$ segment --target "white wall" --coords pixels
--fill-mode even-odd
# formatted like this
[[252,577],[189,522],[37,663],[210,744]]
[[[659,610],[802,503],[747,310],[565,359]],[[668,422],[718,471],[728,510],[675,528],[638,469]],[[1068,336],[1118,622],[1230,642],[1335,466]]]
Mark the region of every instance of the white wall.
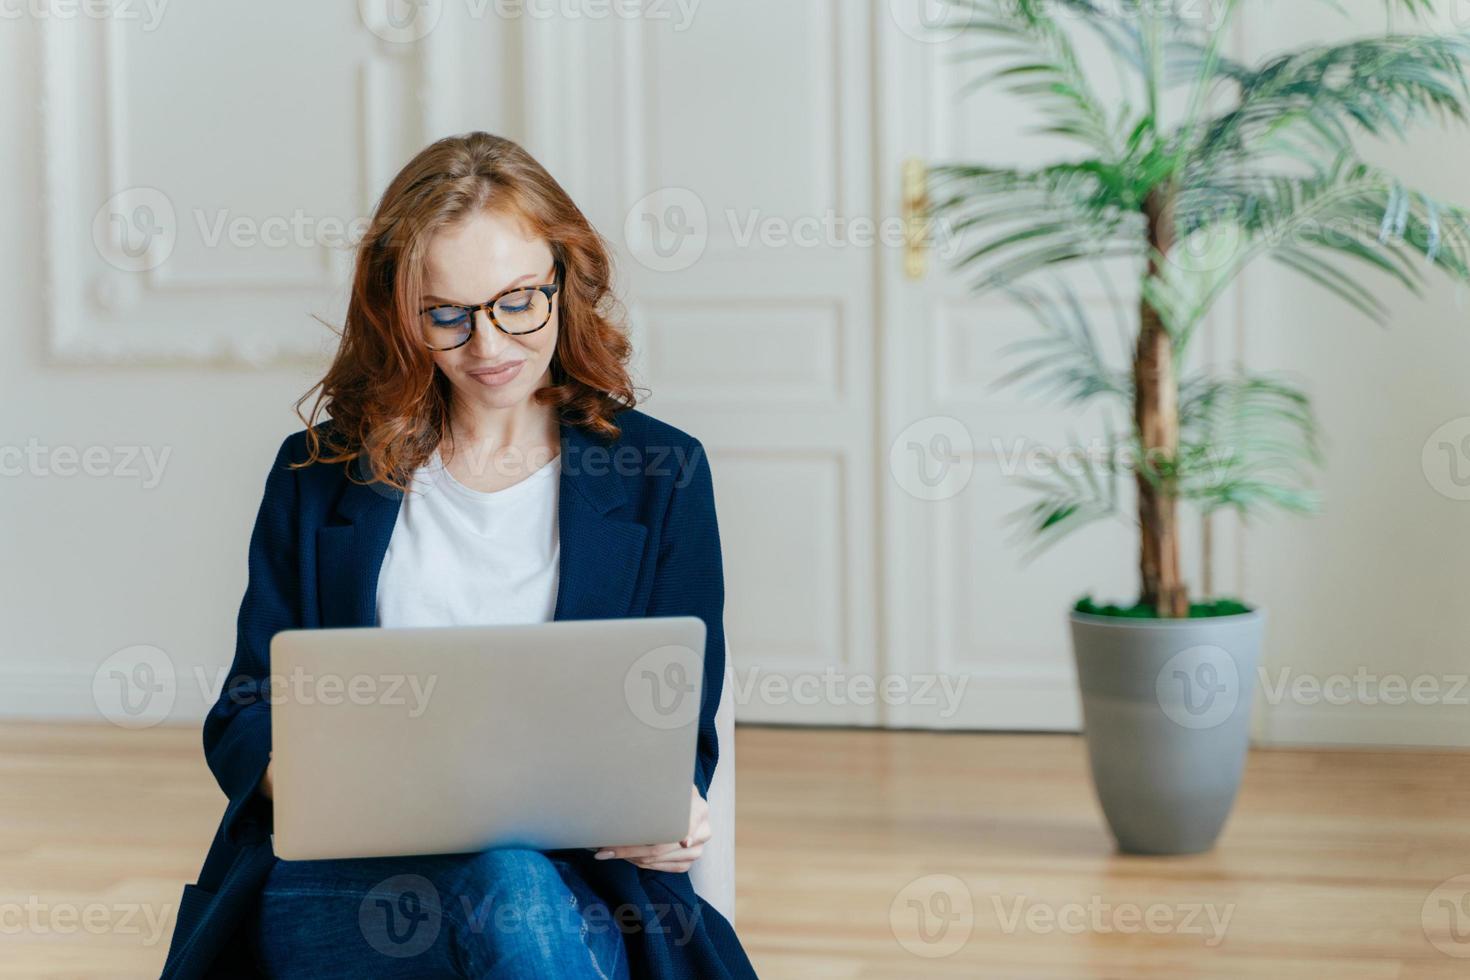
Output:
[[[134,365],[107,364],[106,356],[54,351],[43,289],[43,167],[92,176],[87,133],[52,134],[66,152],[46,159],[42,125],[41,38],[44,25],[21,3],[0,20],[0,232],[0,344],[0,447],[103,447],[109,476],[55,475],[70,463],[50,452],[22,475],[0,476],[0,718],[50,716],[100,720],[92,682],[98,666],[118,651],[144,644],[161,649],[179,672],[174,718],[201,717],[208,700],[194,673],[202,668],[211,681],[233,653],[234,620],[245,583],[246,546],[268,468],[283,435],[300,428],[290,405],[324,370],[327,333],[274,291],[209,287],[170,301],[213,303],[211,317],[161,306],[156,316],[171,330],[217,331],[223,355],[205,363],[144,353]],[[451,27],[441,30],[441,68],[456,73],[448,97],[411,115],[390,98],[376,146],[358,145],[357,99],[373,85],[419,69],[402,50],[363,31],[352,3],[311,11],[280,2],[254,5],[169,5],[154,30],[135,22],[120,27],[146,56],[129,66],[126,91],[114,92],[128,116],[119,140],[131,141],[135,166],[168,192],[180,222],[178,254],[212,276],[242,272],[284,279],[313,258],[308,249],[201,248],[192,213],[239,215],[259,227],[271,215],[353,218],[364,215],[361,174],[389,176],[429,134],[488,127],[516,136],[521,117],[500,78],[520,63],[515,55]],[[284,322],[303,335],[305,353],[256,367],[239,359],[255,337],[279,337]],[[160,481],[128,474],[123,463],[134,446],[165,460]],[[87,221],[107,195],[84,191],[74,201]],[[104,347],[109,323],[98,323],[86,341]],[[77,94],[90,107],[104,92],[86,83]],[[342,301],[339,289],[320,291],[323,311]],[[91,275],[78,282],[76,294],[90,304]],[[204,46],[234,39],[239,48]],[[95,261],[85,247],[70,253]]]
[[[1248,532],[1243,578],[1246,594],[1270,610],[1265,670],[1272,683],[1306,677],[1308,686],[1330,682],[1351,698],[1286,698],[1263,707],[1261,734],[1270,741],[1415,743],[1470,745],[1470,603],[1463,598],[1470,579],[1470,501],[1449,499],[1436,488],[1455,490],[1448,457],[1434,450],[1426,468],[1420,452],[1439,426],[1459,419],[1456,442],[1470,432],[1470,292],[1434,278],[1423,301],[1380,279],[1371,279],[1392,309],[1392,324],[1384,330],[1303,280],[1265,265],[1249,274],[1239,297],[1245,352],[1254,367],[1291,372],[1306,383],[1328,438],[1326,467],[1316,482],[1325,499],[1324,513],[1315,519],[1275,519]],[[1397,170],[1409,183],[1446,200],[1470,203],[1465,161],[1470,153],[1470,136],[1463,127],[1445,136],[1428,127],[1417,132],[1409,145],[1371,147],[1370,160]],[[1262,53],[1307,39],[1383,30],[1382,5],[1357,2],[1352,24],[1339,23],[1326,3],[1272,4],[1269,18],[1255,4],[1247,32],[1247,49]],[[1396,677],[1422,685],[1423,705],[1393,687]],[[1458,464],[1470,474],[1470,458],[1459,452]],[[1445,11],[1470,9],[1448,2]]]
[[[164,650],[181,675],[173,717],[195,719],[206,703],[193,671],[227,665],[244,577],[246,541],[272,451],[297,424],[289,406],[326,363],[309,353],[267,368],[231,363],[76,364],[57,355],[50,344],[42,283],[43,168],[69,162],[44,158],[40,120],[40,24],[25,17],[0,20],[0,131],[10,135],[0,143],[0,295],[6,299],[0,372],[0,447],[105,447],[113,461],[129,446],[168,454],[162,481],[150,488],[137,476],[3,476],[0,488],[0,716],[101,717],[92,695],[94,671],[113,653],[141,644]],[[1269,608],[1267,675],[1327,680],[1336,675],[1433,679],[1445,694],[1469,668],[1470,605],[1459,600],[1470,566],[1470,502],[1447,499],[1435,487],[1452,486],[1446,458],[1426,472],[1420,450],[1440,424],[1470,416],[1470,324],[1454,290],[1438,283],[1424,303],[1384,286],[1396,314],[1392,330],[1380,330],[1297,281],[1264,270],[1251,274],[1239,297],[1239,332],[1252,365],[1294,371],[1305,377],[1330,438],[1330,462],[1319,482],[1328,510],[1315,520],[1274,520],[1248,532],[1242,560],[1244,594]],[[178,164],[176,205],[210,209],[250,183],[246,148],[263,139],[316,165],[308,179],[259,188],[251,214],[318,208],[337,188],[321,159],[346,161],[342,181],[372,184],[364,175],[385,177],[423,137],[472,128],[547,135],[546,160],[574,192],[603,172],[597,159],[559,160],[555,124],[524,120],[514,79],[525,65],[504,31],[442,29],[434,65],[407,64],[393,45],[362,38],[353,13],[312,12],[322,32],[366,46],[325,51],[287,38],[300,35],[298,5],[255,4],[258,14],[232,29],[255,34],[258,75],[300,72],[299,97],[240,73],[228,91],[247,114],[211,121],[187,109],[190,86],[138,107],[139,139],[172,130]],[[1260,735],[1270,740],[1470,743],[1466,707],[1304,704],[1262,705]],[[371,83],[358,70],[371,62],[390,80],[405,71],[440,95],[392,106],[383,141],[360,155],[338,104]],[[1432,191],[1470,201],[1461,177],[1469,141],[1463,133],[1381,153]],[[1253,3],[1248,45],[1274,47],[1331,22],[1327,4],[1304,4],[1288,17]],[[221,266],[292,261],[248,251],[203,255]],[[164,31],[213,7],[168,8]],[[543,40],[534,57],[554,59],[556,46]],[[329,17],[345,17],[336,36]]]

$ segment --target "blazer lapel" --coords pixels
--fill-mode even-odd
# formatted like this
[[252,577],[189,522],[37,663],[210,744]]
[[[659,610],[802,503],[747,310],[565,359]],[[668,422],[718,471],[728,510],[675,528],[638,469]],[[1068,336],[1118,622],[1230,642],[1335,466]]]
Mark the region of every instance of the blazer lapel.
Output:
[[[336,507],[336,514],[344,523],[320,527],[317,534],[317,559],[319,598],[323,628],[376,626],[376,599],[378,575],[395,525],[403,495],[401,491],[381,483],[366,484],[344,479],[345,485]],[[366,480],[362,457],[348,463],[357,480]]]
[[[592,439],[578,427],[561,424],[561,465],[558,509],[560,560],[559,581],[554,620],[621,618],[629,613],[648,531],[642,524],[606,516],[627,499],[607,446]],[[378,577],[402,502],[403,492],[380,483],[361,483],[347,480],[334,512],[341,523],[321,526],[317,533],[318,594],[322,628],[377,626],[376,605]],[[367,479],[360,457],[349,464],[358,481]]]
[[572,425],[561,425],[561,471],[558,521],[560,557],[559,583],[554,620],[621,618],[629,614],[647,536],[644,525],[607,516],[627,500],[621,479],[615,469],[609,447]]

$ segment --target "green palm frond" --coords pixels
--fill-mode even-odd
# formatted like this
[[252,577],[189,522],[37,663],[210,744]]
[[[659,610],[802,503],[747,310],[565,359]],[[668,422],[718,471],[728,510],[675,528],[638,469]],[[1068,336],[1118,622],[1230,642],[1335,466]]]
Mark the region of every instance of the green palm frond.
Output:
[[982,230],[993,233],[961,255],[957,266],[976,270],[975,289],[1006,285],[1046,267],[1084,259],[1140,255],[1140,216],[1131,203],[1128,186],[1121,184],[1118,169],[1090,161],[1079,165],[1063,164],[1030,172],[959,165],[936,166],[930,171],[936,197],[930,213],[946,222],[948,234],[959,236]]
[[1131,378],[1126,370],[1109,365],[1097,342],[1086,306],[1069,286],[1059,281],[1052,284],[1050,289],[1016,288],[1009,291],[1013,299],[1027,309],[1040,328],[1035,335],[1009,345],[1001,350],[1001,355],[1020,362],[997,381],[998,387],[1019,386],[1035,397],[1060,399],[1075,405],[1082,405],[1100,397],[1111,397],[1125,405],[1130,404],[1133,392]]
[[1254,70],[1222,58],[1213,68],[1217,78],[1239,87],[1232,109],[1200,125],[1200,157],[1222,154],[1234,156],[1257,152],[1263,139],[1292,134],[1288,131],[1307,132],[1338,152],[1351,146],[1354,134],[1405,137],[1408,127],[1423,118],[1465,120],[1465,100],[1470,97],[1464,65],[1470,46],[1464,36],[1425,34],[1366,38],[1339,45],[1313,47],[1283,55]]
[[[1343,155],[1316,176],[1238,174],[1182,190],[1175,199],[1175,216],[1182,246],[1167,264],[1161,281],[1151,284],[1150,293],[1177,335],[1187,336],[1242,268],[1265,254],[1325,288],[1370,317],[1383,323],[1387,310],[1352,269],[1368,266],[1415,292],[1421,291],[1427,271],[1435,268],[1460,281],[1470,280],[1470,212],[1409,188],[1391,174]],[[1213,240],[1217,248],[1199,248],[1199,239]]]
[[1307,486],[1307,469],[1322,462],[1320,432],[1307,395],[1292,384],[1278,378],[1240,373],[1228,377],[1198,376],[1185,380],[1180,387],[1180,452],[1170,475],[1176,496],[1194,502],[1204,514],[1230,507],[1245,515],[1266,505],[1297,513],[1313,513],[1318,500]]
[[1045,8],[1052,7],[1080,14],[1090,13],[1093,4],[1081,0],[949,0],[956,9],[956,23],[967,32],[989,42],[961,56],[966,59],[977,58],[997,63],[993,70],[967,84],[966,91],[1000,82],[1013,94],[1036,99],[1045,110],[1046,123],[1037,131],[1077,139],[1108,159],[1118,155],[1116,121],[1104,110],[1080,64],[1071,38]]
[[[1360,159],[1355,139],[1404,137],[1418,122],[1463,123],[1470,119],[1470,35],[1400,32],[1308,47],[1254,65],[1231,57],[1224,48],[1237,0],[1218,0],[1212,24],[1173,0],[948,0],[985,48],[966,55],[991,62],[977,85],[998,85],[1031,101],[1046,120],[1044,132],[1069,137],[1078,156],[1034,169],[1002,169],[952,161],[930,169],[931,213],[966,244],[953,263],[977,291],[1003,288],[1029,311],[1041,329],[1004,352],[1015,361],[999,382],[1078,406],[1101,402],[1124,407],[1131,429],[1106,439],[1106,453],[1065,453],[1054,467],[1020,480],[1036,497],[1013,517],[1040,551],[1074,530],[1122,513],[1118,480],[1127,476],[1138,486],[1138,520],[1169,526],[1156,505],[1186,499],[1203,511],[1280,509],[1308,513],[1317,505],[1305,474],[1321,461],[1320,436],[1305,393],[1281,379],[1229,371],[1183,376],[1191,342],[1217,300],[1255,259],[1268,257],[1381,323],[1388,313],[1375,288],[1378,278],[1419,293],[1431,274],[1470,283],[1470,212],[1424,193]],[[1031,277],[1100,258],[1129,260],[1125,273],[1138,279],[1134,348],[1171,355],[1175,372],[1146,370],[1151,364],[1112,366],[1100,350],[1083,304],[1058,281],[1036,289]],[[1125,95],[1111,108],[1101,102],[1073,42],[1099,41],[1118,66]],[[1437,0],[1383,0],[1385,10],[1430,25]],[[1178,598],[1183,590],[1147,580],[1164,562],[1139,562],[1146,589]],[[1153,452],[1144,453],[1135,411],[1145,415]]]
[[1007,514],[1007,520],[1015,526],[1017,541],[1030,541],[1030,548],[1023,558],[1030,560],[1075,532],[1099,522],[1123,517],[1125,501],[1122,494],[1122,480],[1127,470],[1119,462],[1127,457],[1127,444],[1108,430],[1098,446],[1089,451],[1073,436],[1069,447],[1061,451],[1034,454],[1042,461],[1042,473],[1018,478],[1016,483],[1034,493],[1034,501]]

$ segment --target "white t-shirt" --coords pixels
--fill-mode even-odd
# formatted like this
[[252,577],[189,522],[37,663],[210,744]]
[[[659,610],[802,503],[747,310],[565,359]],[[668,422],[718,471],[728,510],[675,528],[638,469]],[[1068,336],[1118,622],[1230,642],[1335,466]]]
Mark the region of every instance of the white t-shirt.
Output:
[[557,514],[561,464],[559,456],[510,487],[492,492],[475,491],[451,477],[437,454],[414,474],[409,493],[405,493],[379,576],[376,606],[379,627],[519,624],[551,621],[554,615],[559,575],[559,540]]

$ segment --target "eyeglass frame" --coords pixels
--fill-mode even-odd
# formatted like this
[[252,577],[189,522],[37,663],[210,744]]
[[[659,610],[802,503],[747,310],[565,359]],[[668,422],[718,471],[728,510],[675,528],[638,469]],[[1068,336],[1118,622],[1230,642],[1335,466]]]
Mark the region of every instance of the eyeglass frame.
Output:
[[[421,318],[432,310],[449,308],[462,311],[467,318],[469,327],[464,339],[451,347],[433,347],[423,338],[427,349],[436,352],[453,350],[468,344],[478,327],[476,314],[483,310],[495,328],[508,336],[525,336],[543,329],[549,323],[553,310],[555,298],[560,289],[563,269],[560,260],[553,260],[553,282],[547,284],[515,286],[505,289],[484,303],[468,306],[450,303],[435,303],[420,310]],[[547,318],[538,326],[528,330],[513,332],[506,329],[495,319],[494,306],[504,296],[521,291],[539,291],[548,298]]]

